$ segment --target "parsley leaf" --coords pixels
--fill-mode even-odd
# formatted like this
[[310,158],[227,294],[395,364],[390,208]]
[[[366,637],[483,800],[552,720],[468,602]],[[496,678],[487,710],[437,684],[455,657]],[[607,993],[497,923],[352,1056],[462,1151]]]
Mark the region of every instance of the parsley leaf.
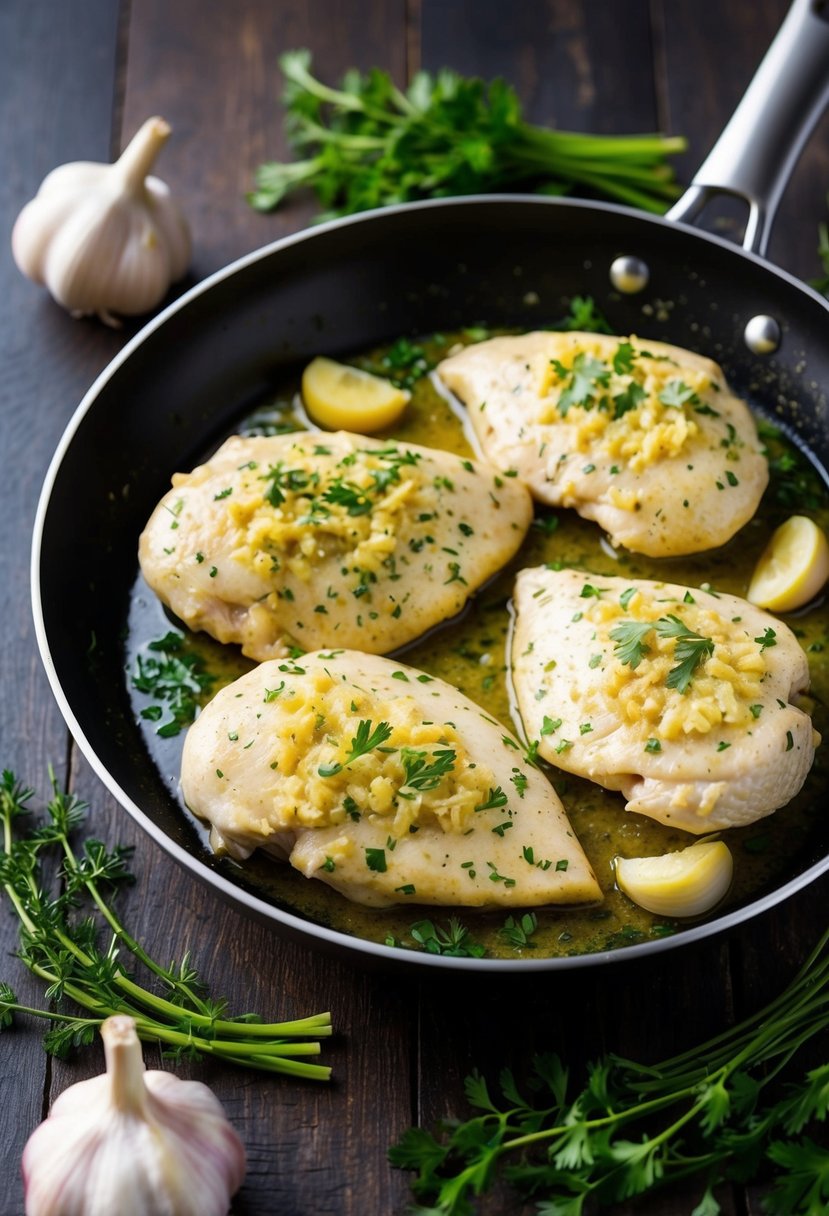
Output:
[[149,642],[146,653],[138,653],[130,678],[133,688],[154,700],[139,712],[144,720],[158,723],[155,733],[162,737],[174,737],[193,721],[204,696],[215,682],[216,677],[206,670],[199,655],[188,648],[183,634],[172,630],[162,637]]
[[677,689],[681,694],[686,692],[696,669],[714,650],[713,640],[689,630],[681,620],[674,615],[670,614],[656,622],[655,628],[660,637],[676,638],[674,654],[679,664],[669,672],[666,682],[668,687]]
[[699,399],[694,390],[686,385],[682,380],[673,379],[668,382],[664,390],[660,393],[658,398],[661,403],[670,407],[681,408],[684,403],[698,404]]
[[616,644],[614,648],[614,653],[621,663],[636,669],[650,649],[644,639],[653,627],[653,622],[644,622],[624,621],[610,631],[609,636]]
[[318,769],[319,775],[325,777],[333,776],[362,756],[384,743],[391,736],[392,728],[388,722],[380,722],[372,731],[372,720],[368,719],[359,721],[356,732],[351,741],[350,748],[343,763],[334,762],[321,765]]
[[557,402],[558,411],[564,417],[572,406],[577,405],[589,408],[596,396],[596,389],[607,387],[611,373],[608,365],[583,350],[575,356],[572,367],[568,369],[558,360],[550,360],[560,381],[565,381],[565,386]]
[[400,759],[404,769],[405,779],[404,785],[399,792],[403,797],[414,797],[414,793],[408,793],[405,791],[427,791],[437,788],[445,776],[454,770],[456,755],[454,751],[447,749],[431,752],[403,747],[400,751]]

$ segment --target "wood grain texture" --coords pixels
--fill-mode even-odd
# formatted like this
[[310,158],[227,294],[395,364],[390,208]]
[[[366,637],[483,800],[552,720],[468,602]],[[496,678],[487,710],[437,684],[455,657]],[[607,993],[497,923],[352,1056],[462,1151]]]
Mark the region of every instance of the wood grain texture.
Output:
[[[8,237],[17,214],[53,166],[71,159],[108,159],[116,59],[117,5],[110,0],[71,0],[57,7],[46,0],[10,0],[0,7],[0,81],[4,118],[0,131],[0,230],[4,235],[0,248],[0,445],[4,469],[0,485],[3,537],[0,547],[0,689],[0,766],[9,768],[44,795],[48,788],[47,763],[53,763],[60,778],[65,775],[68,738],[37,655],[29,599],[29,549],[40,485],[59,436],[86,387],[120,345],[120,339],[96,324],[72,321],[38,288],[21,277],[13,263]],[[19,1161],[26,1138],[43,1115],[52,1068],[41,1047],[43,1024],[22,1020],[0,1040],[0,1210],[4,1216],[17,1216],[23,1207]],[[0,918],[0,978],[12,986],[21,1001],[40,1004],[43,989],[10,954],[17,948],[17,926],[4,901]]]
[[[648,0],[617,0],[611,5],[593,3],[573,4],[566,0],[525,0],[506,9],[501,0],[423,0],[421,66],[430,72],[446,66],[466,74],[490,78],[502,76],[516,87],[529,119],[549,126],[600,133],[629,133],[655,130],[655,101],[651,47],[651,30]],[[620,54],[620,30],[624,41],[624,54]]]
[[277,59],[285,51],[307,46],[312,52],[315,69],[325,81],[338,81],[351,65],[366,69],[376,64],[404,82],[406,59],[404,0],[373,0],[358,7],[315,0],[300,4],[271,4],[258,0],[241,0],[231,5],[211,4],[209,20],[200,0],[142,0],[131,9],[122,143],[150,113],[161,112],[174,128],[169,147],[160,168],[190,217],[194,238],[192,277],[196,281],[241,255],[308,224],[315,210],[311,196],[297,197],[273,215],[257,214],[244,204],[245,193],[252,188],[254,167],[268,159],[288,159],[280,101],[283,85]]
[[[91,803],[90,827],[102,840],[135,845],[136,884],[118,897],[125,923],[163,963],[191,948],[195,963],[231,1009],[281,1018],[331,1009],[336,1033],[322,1048],[336,1075],[331,1086],[261,1076],[207,1062],[179,1068],[213,1086],[248,1147],[249,1175],[232,1208],[236,1216],[384,1216],[405,1211],[407,1176],[387,1166],[386,1149],[410,1123],[466,1113],[462,1078],[477,1065],[494,1081],[505,1064],[523,1073],[536,1050],[560,1050],[578,1077],[586,1062],[609,1050],[653,1061],[718,1030],[766,1001],[789,978],[825,921],[828,878],[727,936],[639,963],[561,975],[493,979],[371,974],[280,939],[194,882],[116,804],[67,739],[37,654],[27,597],[29,540],[40,483],[57,439],[86,388],[139,323],[114,333],[93,322],[74,323],[13,269],[7,243],[0,249],[0,423],[2,427],[4,544],[0,547],[1,676],[0,760],[45,792],[47,760]],[[335,82],[350,65],[384,67],[401,83],[419,66],[509,78],[534,121],[599,132],[661,129],[688,135],[691,147],[680,168],[689,176],[725,122],[786,8],[785,0],[721,6],[690,0],[524,0],[507,11],[497,0],[239,0],[135,0],[121,10],[115,0],[9,0],[0,7],[0,86],[14,120],[1,127],[0,215],[6,231],[47,170],[68,158],[108,159],[152,112],[164,114],[175,130],[158,168],[191,218],[195,241],[191,282],[309,221],[315,209],[310,198],[299,198],[271,216],[257,215],[243,201],[258,162],[286,156],[277,57],[286,49],[308,45],[321,78]],[[17,1165],[24,1140],[50,1100],[69,1084],[102,1069],[99,1047],[66,1064],[48,1063],[40,1048],[41,1027],[24,1022],[0,1039],[0,1128],[5,1184],[0,1189],[0,1216],[18,1216],[23,1206]],[[825,122],[804,156],[782,206],[771,254],[801,275],[815,272],[816,223],[823,217],[829,128]],[[617,1206],[615,1216],[686,1216],[699,1194],[689,1188],[642,1204]],[[15,926],[7,915],[0,918],[3,976],[34,1002],[43,990],[7,955],[16,942]],[[725,1216],[760,1212],[761,1191],[723,1190]],[[488,1216],[517,1215],[514,1198],[501,1188],[481,1208]],[[146,1049],[148,1066],[162,1064],[158,1049]]]
[[[753,5],[692,5],[666,3],[658,5],[655,40],[661,59],[657,76],[663,119],[672,130],[689,136],[689,150],[676,162],[682,179],[689,180],[708,152],[739,101],[789,8],[787,0],[763,0]],[[804,224],[804,216],[825,217],[827,183],[829,179],[829,116],[825,116],[812,136],[787,186],[774,224],[768,258],[806,281],[820,274],[815,218]],[[744,204],[714,202],[708,210],[705,226],[738,240],[746,216]]]

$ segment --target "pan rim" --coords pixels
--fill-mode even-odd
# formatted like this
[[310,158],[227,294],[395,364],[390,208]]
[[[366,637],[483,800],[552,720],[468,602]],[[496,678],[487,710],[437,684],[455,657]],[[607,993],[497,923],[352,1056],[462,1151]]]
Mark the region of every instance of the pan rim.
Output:
[[96,377],[68,421],[44,476],[33,525],[30,578],[33,620],[39,653],[55,700],[72,736],[101,783],[138,825],[183,868],[226,900],[262,920],[280,925],[307,944],[394,967],[425,967],[444,971],[497,973],[557,972],[623,963],[690,945],[726,932],[784,902],[829,870],[829,854],[780,887],[724,915],[664,937],[613,949],[578,955],[519,959],[455,958],[389,946],[318,925],[294,913],[279,908],[224,877],[162,832],[121,786],[99,758],[76,715],[58,675],[44,618],[40,574],[43,537],[53,489],[61,466],[81,424],[108,382],[157,329],[213,288],[253,264],[294,245],[338,229],[369,223],[378,217],[409,212],[470,206],[527,204],[623,216],[642,224],[687,234],[756,265],[819,304],[829,317],[829,302],[814,289],[785,270],[715,234],[702,231],[690,225],[614,203],[524,194],[480,194],[399,204],[326,221],[279,238],[237,258],[192,286],[142,326]]

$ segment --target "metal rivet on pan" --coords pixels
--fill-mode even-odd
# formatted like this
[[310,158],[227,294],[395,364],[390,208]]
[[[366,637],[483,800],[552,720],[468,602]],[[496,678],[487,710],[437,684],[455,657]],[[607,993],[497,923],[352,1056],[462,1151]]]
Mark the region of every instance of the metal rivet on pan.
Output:
[[780,345],[781,335],[780,327],[776,319],[768,315],[760,314],[751,318],[745,326],[744,339],[749,350],[756,354],[767,354],[776,351]]
[[609,273],[610,280],[615,288],[625,294],[634,294],[640,292],[647,286],[649,279],[649,266],[641,259],[632,255],[624,255],[616,258],[611,265]]

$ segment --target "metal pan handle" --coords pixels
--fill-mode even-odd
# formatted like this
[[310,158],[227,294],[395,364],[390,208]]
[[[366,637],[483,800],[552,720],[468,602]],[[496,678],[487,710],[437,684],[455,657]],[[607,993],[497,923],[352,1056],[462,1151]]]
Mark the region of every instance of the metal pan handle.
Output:
[[779,200],[806,141],[829,100],[829,3],[825,0],[795,0],[738,107],[684,195],[667,213],[668,219],[692,222],[714,194],[738,195],[749,204],[749,216],[743,239],[743,248],[764,255]]

